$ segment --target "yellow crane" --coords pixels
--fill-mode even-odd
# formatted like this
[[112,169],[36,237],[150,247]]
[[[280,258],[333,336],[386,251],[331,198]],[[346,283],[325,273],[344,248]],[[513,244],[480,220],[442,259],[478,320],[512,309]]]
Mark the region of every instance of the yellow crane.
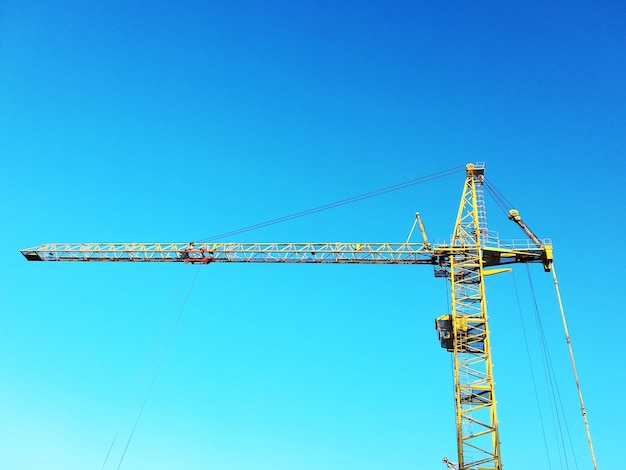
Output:
[[47,244],[20,251],[28,261],[121,262],[174,262],[207,264],[225,262],[276,263],[379,264],[425,264],[434,266],[435,276],[447,279],[451,287],[451,311],[435,320],[441,346],[453,355],[457,452],[458,463],[444,462],[462,470],[501,470],[502,466],[485,288],[485,276],[507,270],[501,266],[517,263],[540,263],[548,273],[552,265],[552,247],[550,241],[537,238],[524,223],[516,210],[510,211],[509,217],[525,231],[529,239],[507,242],[502,241],[488,231],[483,193],[485,164],[470,164],[466,166],[464,187],[451,240],[444,244],[430,244],[418,213],[416,219],[423,237],[423,242],[374,243],[360,242],[332,243],[103,243]]

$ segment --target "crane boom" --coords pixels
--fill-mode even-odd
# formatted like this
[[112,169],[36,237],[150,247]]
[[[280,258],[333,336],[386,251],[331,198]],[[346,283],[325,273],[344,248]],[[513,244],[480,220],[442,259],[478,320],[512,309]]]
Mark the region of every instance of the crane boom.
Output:
[[[331,243],[209,243],[205,244],[189,243],[49,243],[21,250],[22,255],[29,261],[66,262],[178,262],[207,264],[214,262],[293,263],[346,264],[417,264],[444,265],[446,256],[466,250],[464,246],[450,246],[446,244],[428,245],[417,243],[362,243],[335,242]],[[485,247],[483,251],[483,261],[486,266],[516,263],[548,263],[544,248],[538,248],[527,242],[513,241],[509,242],[499,242],[497,246]]]
[[207,244],[185,243],[96,243],[74,244],[47,244],[25,250],[21,253],[30,261],[114,261],[137,262],[181,262],[192,263],[235,262],[278,263],[315,263],[338,264],[363,263],[368,264],[434,264],[433,253],[421,244],[397,243],[337,243],[211,243]]
[[515,263],[542,263],[545,271],[550,271],[552,262],[552,247],[549,240],[540,240],[526,227],[517,211],[511,210],[509,217],[519,225],[531,239],[504,242],[489,234],[483,196],[484,164],[470,164],[466,165],[466,178],[452,238],[449,243],[428,244],[422,222],[418,219],[425,243],[356,243],[352,242],[316,243],[72,243],[46,244],[20,251],[28,261],[113,262],[172,262],[209,264],[218,262],[255,263],[364,264],[423,264],[435,266],[435,277],[447,278],[451,285],[451,312],[435,319],[441,346],[453,354],[458,463],[455,468],[462,470],[502,470],[489,332],[484,279],[486,275],[503,270],[488,270],[484,268]]

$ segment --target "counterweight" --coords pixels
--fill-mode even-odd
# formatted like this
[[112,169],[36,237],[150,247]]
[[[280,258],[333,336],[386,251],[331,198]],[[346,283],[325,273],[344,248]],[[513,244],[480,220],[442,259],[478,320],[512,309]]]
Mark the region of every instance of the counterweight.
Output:
[[530,238],[522,241],[502,242],[488,232],[483,194],[484,164],[470,164],[466,165],[466,178],[452,238],[448,244],[417,243],[377,243],[355,242],[311,243],[49,243],[20,251],[28,261],[65,262],[173,262],[197,264],[225,263],[384,264],[424,264],[435,266],[435,276],[445,278],[451,283],[452,311],[436,319],[441,346],[453,354],[454,366],[455,402],[458,465],[459,470],[501,470],[500,446],[484,281],[485,276],[499,271],[486,268],[517,263],[541,263],[546,271],[550,271],[552,260],[552,248],[549,240],[540,240],[524,226],[516,210],[509,217],[522,227]]

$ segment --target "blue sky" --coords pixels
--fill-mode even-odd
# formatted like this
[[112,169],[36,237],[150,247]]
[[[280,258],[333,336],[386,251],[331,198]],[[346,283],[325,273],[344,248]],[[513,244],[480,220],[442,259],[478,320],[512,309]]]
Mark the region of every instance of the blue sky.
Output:
[[[428,267],[219,265],[198,268],[189,266],[26,263],[17,250],[46,242],[189,241],[240,228],[472,162],[487,162],[487,177],[503,192],[540,236],[551,238],[599,465],[616,469],[621,462],[626,410],[620,393],[625,384],[620,333],[624,327],[619,241],[626,228],[623,217],[626,135],[626,10],[620,2],[442,2],[236,2],[52,2],[8,0],[0,9],[0,118],[2,243],[0,353],[0,467],[18,470],[100,468],[126,409],[127,413],[105,468],[116,468],[187,292],[192,292],[120,468],[295,469],[440,469],[442,456],[456,457],[450,356],[438,346],[432,320],[447,310],[446,286]],[[562,468],[543,381],[526,270],[522,265],[516,272],[487,281],[503,458],[506,469]],[[422,213],[430,238],[450,237],[464,177],[460,174],[239,236],[234,241],[405,241],[416,210]],[[537,266],[530,269],[579,468],[591,467],[550,277]],[[546,457],[514,285],[518,288],[551,456]],[[522,235],[488,198],[489,225],[507,239]]]

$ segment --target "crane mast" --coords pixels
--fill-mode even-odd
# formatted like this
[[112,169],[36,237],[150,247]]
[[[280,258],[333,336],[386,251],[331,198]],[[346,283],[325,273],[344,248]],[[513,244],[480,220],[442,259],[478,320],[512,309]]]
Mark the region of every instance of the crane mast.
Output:
[[29,261],[111,262],[175,262],[202,264],[231,262],[246,263],[367,264],[424,264],[434,266],[435,276],[448,279],[451,286],[451,312],[437,318],[435,324],[442,347],[453,354],[454,391],[458,461],[455,468],[462,470],[502,470],[500,447],[484,277],[504,270],[487,268],[518,263],[542,263],[545,271],[550,271],[552,262],[552,247],[549,240],[540,240],[524,225],[517,211],[511,211],[509,218],[517,223],[531,239],[503,242],[488,232],[483,194],[484,164],[466,164],[466,177],[452,238],[448,244],[429,244],[419,218],[420,227],[425,243],[346,243],[342,242],[328,243],[50,243],[22,250],[23,256]]
[[451,313],[437,319],[435,324],[444,348],[453,353],[453,364],[458,463],[459,469],[502,469],[494,384],[484,280],[485,276],[484,265],[483,242],[488,242],[488,236],[482,191],[484,168],[468,165],[462,197],[450,245],[453,250],[442,262],[443,274],[451,282]]

